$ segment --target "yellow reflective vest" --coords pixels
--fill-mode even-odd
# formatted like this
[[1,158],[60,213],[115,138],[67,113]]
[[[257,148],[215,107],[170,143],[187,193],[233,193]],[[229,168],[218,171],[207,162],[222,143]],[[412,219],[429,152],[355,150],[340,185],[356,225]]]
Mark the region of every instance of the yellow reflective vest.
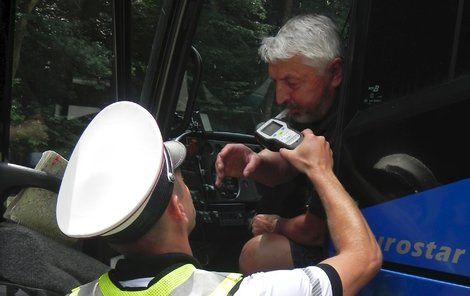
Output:
[[72,296],[93,295],[100,296],[115,295],[138,296],[150,295],[154,296],[167,295],[208,295],[212,296],[221,295],[228,295],[236,284],[242,280],[242,275],[237,273],[230,273],[214,272],[198,269],[193,264],[186,264],[163,276],[160,280],[144,290],[134,291],[121,290],[113,284],[108,275],[108,273],[104,274],[97,280],[74,289],[70,295]]

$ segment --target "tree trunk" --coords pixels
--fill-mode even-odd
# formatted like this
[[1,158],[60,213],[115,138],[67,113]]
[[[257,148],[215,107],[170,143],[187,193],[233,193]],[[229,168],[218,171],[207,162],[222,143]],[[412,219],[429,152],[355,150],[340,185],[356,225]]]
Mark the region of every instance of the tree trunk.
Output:
[[13,47],[12,78],[13,79],[15,78],[16,74],[19,64],[22,44],[25,35],[27,31],[28,19],[27,19],[40,0],[31,0],[26,7],[26,11],[22,17],[18,22],[17,26],[15,30]]
[[293,5],[293,0],[284,0],[283,10],[282,23],[283,24],[284,24],[292,17]]

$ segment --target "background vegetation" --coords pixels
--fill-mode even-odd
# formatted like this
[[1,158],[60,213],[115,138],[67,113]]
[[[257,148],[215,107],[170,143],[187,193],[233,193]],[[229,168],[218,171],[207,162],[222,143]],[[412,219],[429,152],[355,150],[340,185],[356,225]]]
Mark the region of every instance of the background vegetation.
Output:
[[[10,147],[10,158],[12,162],[33,165],[30,153],[52,149],[68,158],[81,132],[94,114],[71,116],[70,107],[77,106],[100,109],[113,101],[113,43],[112,0],[75,0],[17,0],[13,62],[13,100]],[[213,117],[216,129],[250,132],[255,119],[252,114],[270,113],[272,102],[272,91],[266,83],[264,93],[255,92],[267,81],[266,66],[259,61],[257,51],[261,38],[274,34],[285,21],[293,15],[301,13],[325,13],[335,19],[340,26],[345,23],[349,6],[347,0],[320,0],[316,1],[294,0],[235,0],[227,1],[206,0],[204,5],[194,42],[202,57],[204,66],[203,83],[199,98],[199,107],[205,112],[218,115]],[[132,53],[131,94],[138,98],[142,86],[155,29],[162,1],[150,0],[133,0],[132,5]],[[236,119],[239,125],[233,124]]]

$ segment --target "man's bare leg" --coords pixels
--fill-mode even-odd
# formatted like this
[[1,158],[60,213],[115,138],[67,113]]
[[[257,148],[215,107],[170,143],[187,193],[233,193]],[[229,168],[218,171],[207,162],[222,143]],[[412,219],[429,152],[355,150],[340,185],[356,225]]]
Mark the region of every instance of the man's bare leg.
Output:
[[240,271],[244,274],[249,274],[260,271],[266,271],[282,269],[290,269],[294,268],[293,260],[291,254],[290,241],[284,236],[273,233],[266,233],[254,237],[245,244],[240,254],[239,263]]

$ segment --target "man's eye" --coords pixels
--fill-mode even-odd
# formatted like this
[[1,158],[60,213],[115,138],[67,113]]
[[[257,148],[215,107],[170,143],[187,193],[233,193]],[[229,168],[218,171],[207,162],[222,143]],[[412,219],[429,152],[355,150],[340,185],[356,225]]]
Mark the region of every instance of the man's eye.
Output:
[[294,89],[298,87],[298,83],[294,82],[288,82],[288,85],[289,87]]

